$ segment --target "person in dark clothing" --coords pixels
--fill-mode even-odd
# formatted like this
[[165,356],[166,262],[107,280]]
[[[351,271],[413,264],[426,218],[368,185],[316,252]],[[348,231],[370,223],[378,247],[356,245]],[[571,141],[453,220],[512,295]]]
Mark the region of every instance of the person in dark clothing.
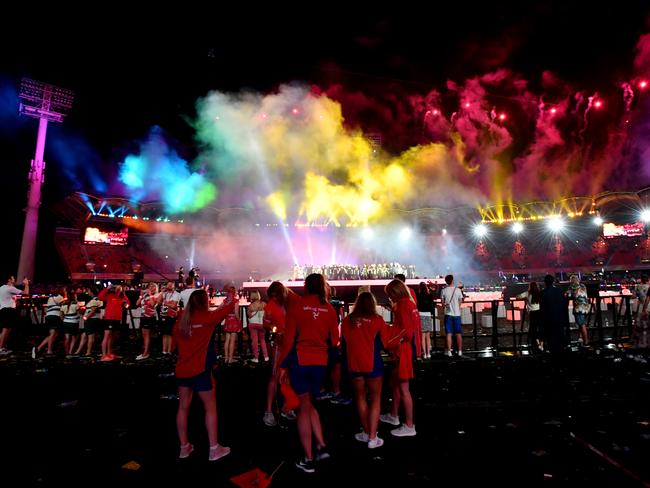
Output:
[[543,330],[546,336],[545,344],[550,352],[554,354],[561,353],[565,347],[566,341],[566,337],[565,332],[568,325],[568,301],[560,288],[554,286],[555,278],[551,275],[546,275],[544,279],[545,288],[542,292],[540,303],[540,311],[542,315]]

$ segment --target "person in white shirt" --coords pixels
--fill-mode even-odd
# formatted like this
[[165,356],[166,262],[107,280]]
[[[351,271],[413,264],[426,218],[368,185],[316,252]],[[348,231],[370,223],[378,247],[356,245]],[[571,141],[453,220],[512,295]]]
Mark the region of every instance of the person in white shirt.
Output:
[[645,304],[649,289],[650,289],[650,283],[649,285],[650,278],[645,274],[641,276],[641,283],[637,284],[635,290],[635,294],[637,297],[639,306],[637,315],[638,315],[637,322],[643,312],[643,307]]
[[451,357],[453,354],[452,336],[455,336],[458,350],[458,356],[462,356],[462,337],[461,314],[461,304],[464,299],[463,288],[462,283],[455,287],[453,275],[446,275],[445,280],[447,287],[443,289],[441,294],[444,311],[444,319],[446,336],[447,356]]
[[536,282],[531,282],[527,291],[521,294],[517,295],[517,298],[526,299],[526,306],[529,313],[529,340],[533,346],[537,348],[539,351],[543,351],[544,343],[544,339],[543,326],[541,318],[540,306],[541,298],[541,292]]
[[143,338],[143,344],[144,348],[142,353],[135,358],[138,361],[149,359],[150,355],[151,329],[157,328],[158,320],[158,315],[157,306],[159,301],[158,284],[151,282],[146,290],[141,294],[136,305],[142,307],[142,311],[140,320],[140,324]]
[[61,307],[66,300],[62,293],[65,295],[65,287],[54,289],[52,295],[48,298],[46,306],[45,324],[49,330],[49,334],[39,345],[39,346],[32,349],[32,358],[36,358],[37,354],[47,345],[47,354],[50,355],[54,354],[53,347],[58,333],[63,330],[63,325]]
[[189,302],[189,299],[192,293],[197,290],[196,285],[195,279],[191,276],[186,279],[186,288],[180,292],[180,301],[179,305],[184,308],[186,307]]
[[173,327],[175,323],[178,312],[178,305],[181,298],[180,294],[175,290],[174,283],[170,281],[167,283],[165,288],[158,296],[161,315],[160,330],[162,337],[162,351],[163,357],[170,357],[172,352],[172,339]]
[[6,284],[0,287],[0,328],[2,331],[0,334],[0,355],[7,355],[12,353],[7,348],[8,339],[12,328],[16,325],[18,318],[15,299],[16,295],[29,294],[29,280],[25,277],[22,283],[25,290],[21,290],[15,287],[15,276],[10,276]]

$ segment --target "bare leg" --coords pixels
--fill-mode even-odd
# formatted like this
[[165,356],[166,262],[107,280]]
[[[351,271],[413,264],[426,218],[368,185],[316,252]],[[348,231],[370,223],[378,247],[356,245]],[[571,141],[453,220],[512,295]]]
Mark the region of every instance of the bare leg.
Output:
[[462,353],[462,334],[455,334],[458,350],[459,353]]
[[[310,416],[311,420],[311,428],[315,438],[317,447],[321,448],[326,446],[325,445],[320,418],[318,412],[315,407],[311,404],[311,412]],[[311,403],[311,397],[309,402]]]
[[6,348],[7,342],[8,344],[8,339],[10,332],[11,329],[5,328],[3,328],[1,333],[0,334],[0,349]]
[[300,395],[300,406],[298,410],[297,423],[300,440],[304,450],[305,458],[309,460],[313,459],[312,446],[312,423],[311,414],[313,408],[309,392],[304,394]]
[[75,352],[76,355],[82,354],[81,353],[83,349],[86,344],[88,335],[84,333],[85,334],[82,334],[80,339],[79,344]]
[[178,434],[181,446],[187,445],[189,442],[187,433],[188,417],[193,394],[193,390],[190,388],[181,386],[179,389],[179,403],[176,420]]
[[392,391],[393,399],[390,412],[393,417],[399,417],[399,409],[401,401],[401,394],[399,385],[398,370],[398,366],[397,364],[391,375],[390,383]]
[[273,365],[271,375],[267,387],[267,395],[266,412],[273,412],[273,403],[276,399],[278,383],[278,349],[277,345],[271,348],[271,353],[272,357],[271,360]]
[[144,348],[143,355],[148,357],[149,353],[151,337],[151,334],[149,329],[143,329],[143,336]]
[[409,388],[409,380],[403,380],[399,382],[399,387],[401,394],[401,401],[403,405],[405,420],[405,424],[409,427],[413,427],[413,404],[412,399]]
[[93,346],[94,346],[95,335],[94,333],[88,335],[87,348],[86,355],[88,356],[92,355]]
[[212,447],[218,445],[217,422],[217,411],[216,392],[213,379],[213,386],[212,390],[199,392],[197,392],[203,403],[205,411],[205,425],[207,430],[210,446]]
[[231,363],[231,359],[229,355],[230,347],[230,333],[226,333],[225,335],[224,348],[225,363]]
[[377,435],[377,428],[379,420],[381,405],[382,376],[377,378],[372,378],[365,380],[368,387],[369,397],[368,426],[366,431],[368,434],[370,439],[374,439]]
[[163,352],[167,353],[171,353],[172,349],[172,336],[168,335],[163,335]]
[[364,432],[369,433],[370,428],[368,420],[368,406],[366,396],[366,392],[365,381],[363,377],[357,377],[352,379],[352,384],[354,389],[355,397],[359,418]]

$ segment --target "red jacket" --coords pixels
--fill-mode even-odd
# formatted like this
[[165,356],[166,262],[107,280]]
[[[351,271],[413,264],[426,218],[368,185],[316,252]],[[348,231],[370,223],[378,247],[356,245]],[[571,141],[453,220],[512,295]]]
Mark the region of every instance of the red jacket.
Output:
[[342,336],[345,340],[346,352],[349,371],[365,373],[373,371],[375,352],[375,341],[378,335],[382,342],[386,341],[387,325],[381,316],[377,315],[373,317],[356,317],[353,322],[348,315],[343,321],[341,327]]
[[[190,334],[186,335],[181,333],[178,320],[174,326],[173,335],[173,339],[178,348],[178,356],[176,366],[176,376],[179,378],[189,378],[198,375],[205,371],[206,359],[211,339],[215,328],[235,307],[237,301],[233,300],[217,310],[205,312],[200,312],[191,316],[190,327]],[[182,310],[179,315],[179,320],[184,315]]]
[[[416,356],[421,358],[422,354],[421,333],[422,333],[421,328],[421,322],[418,318],[418,325],[417,334],[415,337]],[[415,291],[411,288],[407,287],[413,299],[416,306],[417,306],[417,295]],[[435,316],[434,319],[435,321]]]
[[105,288],[98,294],[98,299],[106,303],[104,318],[104,320],[113,320],[122,321],[122,315],[124,304],[129,303],[127,297],[124,295],[119,295],[113,292],[111,292],[109,288]]
[[409,298],[402,298],[395,304],[395,308],[393,314],[393,323],[390,334],[390,338],[386,348],[393,350],[399,361],[398,370],[399,378],[403,380],[413,378],[413,347],[414,341],[419,334],[420,326],[420,321],[419,312],[416,305]]
[[263,326],[267,329],[278,334],[283,334],[285,330],[286,313],[283,307],[279,305],[277,301],[272,297],[265,306],[263,320]]
[[328,352],[330,345],[337,346],[339,339],[338,318],[335,310],[330,303],[323,304],[317,295],[308,295],[299,299],[292,300],[287,313],[286,322],[285,340],[283,340],[280,351],[280,363],[284,360],[295,343],[298,357],[298,363],[303,366],[310,365],[328,365]]

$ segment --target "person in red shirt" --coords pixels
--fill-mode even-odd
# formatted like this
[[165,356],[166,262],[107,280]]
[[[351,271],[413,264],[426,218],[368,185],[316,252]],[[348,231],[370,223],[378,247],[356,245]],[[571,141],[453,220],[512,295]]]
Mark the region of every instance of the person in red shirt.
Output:
[[129,302],[122,286],[113,286],[103,289],[98,295],[98,299],[105,303],[104,326],[104,335],[101,346],[102,348],[102,356],[101,361],[112,361],[117,357],[112,352],[113,336],[113,332],[119,329],[122,320],[122,316],[124,307],[128,307]]
[[[342,336],[342,346],[355,393],[357,407],[363,430],[355,435],[356,440],[367,443],[370,449],[383,446],[383,440],[377,436],[377,428],[379,419],[383,369],[383,362],[381,356],[382,343],[387,332],[387,326],[384,320],[377,312],[377,303],[372,293],[364,292],[358,295],[352,312],[343,320],[341,328]],[[371,399],[368,407],[367,394]]]
[[236,298],[234,287],[229,293],[221,307],[214,311],[210,311],[208,296],[205,290],[197,290],[192,293],[185,308],[181,313],[174,328],[173,337],[178,349],[178,356],[175,370],[179,394],[179,404],[176,421],[180,444],[179,459],[188,458],[194,448],[188,439],[187,428],[189,411],[194,392],[196,391],[203,403],[205,411],[205,423],[210,444],[209,460],[214,461],[229,454],[230,448],[219,445],[217,434],[217,413],[215,380],[212,373],[215,357],[212,338],[216,327],[236,306]]
[[[422,343],[421,336],[422,332],[421,327],[421,320],[418,323],[418,330],[414,341],[416,357],[418,358],[422,358]],[[406,287],[409,292],[412,299],[416,306],[418,305],[417,293],[410,287],[406,283],[406,278],[404,274],[396,274],[393,278],[399,280],[406,285]]]
[[405,284],[399,280],[395,279],[385,286],[385,291],[393,305],[393,323],[386,342],[385,346],[395,357],[397,361],[395,368],[391,374],[391,386],[393,397],[390,414],[380,416],[380,421],[394,425],[400,425],[398,411],[401,404],[403,410],[405,421],[400,427],[391,431],[392,435],[400,437],[407,436],[415,436],[416,432],[413,422],[413,403],[409,388],[409,380],[414,377],[413,368],[413,355],[414,341],[419,331],[420,320],[418,310]]
[[[225,318],[223,330],[225,332],[224,351],[224,361],[226,364],[230,364],[234,362],[234,353],[239,333],[243,330],[242,323],[239,316],[239,307],[235,307]],[[228,285],[224,289],[225,293],[230,293],[236,288],[232,285]]]
[[[273,412],[273,404],[277,397],[278,382],[280,370],[279,365],[279,352],[284,336],[286,320],[286,308],[299,297],[294,293],[286,288],[281,282],[276,281],[271,284],[267,290],[268,301],[264,308],[263,327],[271,333],[270,362],[271,360],[272,369],[267,388],[267,397],[266,408],[263,419],[264,424],[270,427],[278,425]],[[288,412],[283,412],[287,418],[291,418]]]
[[282,382],[289,376],[292,386],[301,399],[297,418],[299,434],[305,457],[296,462],[297,467],[308,473],[315,472],[312,448],[312,436],[316,441],[316,461],[329,458],[326,448],[319,416],[313,405],[313,397],[318,394],[326,372],[329,344],[338,345],[339,341],[338,321],[336,312],[328,301],[326,281],[321,274],[311,274],[306,278],[304,288],[305,295],[290,305],[287,315],[285,336],[280,347],[280,363],[283,368],[280,379]]

